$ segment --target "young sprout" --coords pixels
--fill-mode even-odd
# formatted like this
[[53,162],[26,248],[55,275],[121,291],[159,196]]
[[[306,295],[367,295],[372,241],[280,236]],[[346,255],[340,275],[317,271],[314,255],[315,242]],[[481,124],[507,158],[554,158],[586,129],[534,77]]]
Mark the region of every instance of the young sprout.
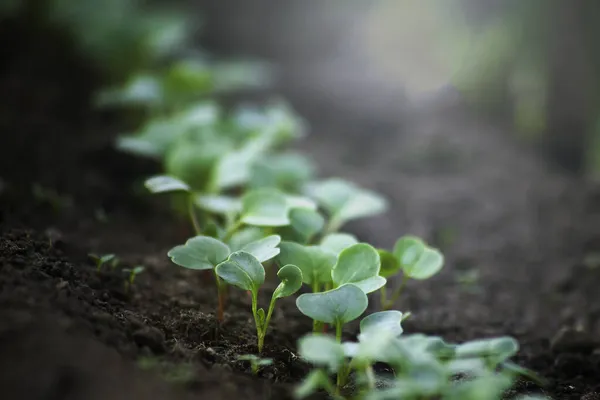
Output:
[[343,225],[347,222],[352,220],[376,215],[385,212],[388,207],[387,201],[382,197],[374,192],[359,187],[350,182],[340,179],[335,178],[313,183],[307,185],[306,190],[307,194],[318,202],[320,206],[324,208],[330,218],[329,222],[325,230],[326,233],[334,233]]
[[125,283],[126,292],[129,292],[135,280],[136,276],[144,272],[145,268],[144,266],[137,266],[133,268],[126,268],[122,270],[123,272],[124,273],[128,275],[126,280]]
[[88,254],[88,255],[95,263],[97,272],[101,272],[102,266],[112,261],[118,260],[114,254],[108,254],[100,256],[95,254]]
[[[196,270],[213,270],[217,287],[218,297],[218,302],[217,317],[220,322],[223,321],[224,311],[224,286],[215,270],[218,265],[226,260],[232,253],[229,246],[215,238],[204,236],[197,236],[190,239],[183,245],[176,246],[167,253],[173,263],[186,268]],[[276,235],[271,235],[257,241],[250,243],[243,247],[244,251],[250,253],[261,262],[265,262],[276,256],[279,252],[277,246],[280,241],[280,237]]]
[[241,355],[236,358],[240,361],[248,361],[250,364],[252,373],[256,376],[261,368],[267,366],[272,365],[273,360],[269,358],[261,358],[255,355],[249,354]]
[[438,250],[430,247],[419,238],[412,236],[405,236],[397,240],[392,253],[385,250],[378,250],[381,261],[381,268],[380,275],[384,277],[391,277],[402,271],[403,277],[401,283],[388,300],[387,296],[385,286],[381,288],[381,305],[384,310],[389,309],[393,306],[399,297],[408,280],[408,279],[423,280],[427,279],[438,273],[442,269],[444,262],[444,255]]
[[[254,318],[257,332],[258,342],[258,353],[262,352],[265,338],[276,300],[293,294],[299,290],[302,284],[302,273],[299,268],[294,265],[286,265],[279,270],[277,275],[281,281],[273,293],[266,315],[264,309],[258,307],[258,292],[265,279],[265,270],[261,263],[261,259],[256,257],[256,254],[260,255],[263,251],[262,248],[259,252],[255,250],[253,254],[245,251],[240,251],[232,253],[227,260],[221,263],[216,266],[216,274],[223,280],[229,284],[251,292],[252,298],[252,311]],[[271,256],[274,252],[269,252],[267,256]]]

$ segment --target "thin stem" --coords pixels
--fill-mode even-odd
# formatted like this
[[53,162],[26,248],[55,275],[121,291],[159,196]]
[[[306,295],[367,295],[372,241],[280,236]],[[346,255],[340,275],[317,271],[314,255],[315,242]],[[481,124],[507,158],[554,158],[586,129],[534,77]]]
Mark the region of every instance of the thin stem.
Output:
[[244,223],[239,220],[229,227],[223,236],[222,239],[223,242],[227,242],[233,235],[243,224]]
[[385,285],[381,287],[380,292],[380,305],[381,309],[386,310],[387,302],[387,294],[386,287]]
[[269,305],[269,308],[264,322],[262,326],[261,333],[258,337],[258,349],[259,353],[261,353],[264,345],[264,339],[266,336],[267,331],[270,321],[273,312],[276,299],[275,296],[273,296]]
[[224,286],[221,281],[221,280],[218,275],[214,271],[216,285],[217,285],[218,302],[217,317],[219,323],[222,323],[224,319]]
[[366,376],[367,380],[368,389],[371,391],[375,389],[376,385],[376,381],[372,365],[367,365],[364,372]]
[[393,293],[388,302],[387,300],[386,307],[383,308],[387,310],[391,308],[392,308],[400,296],[408,280],[406,276],[402,275],[402,280],[399,286]]
[[196,214],[194,205],[193,196],[190,194],[188,197],[188,208],[189,216],[192,222],[194,230],[196,235],[200,235],[201,233],[201,228]]
[[[320,321],[314,320],[313,321],[313,333],[317,333],[321,331],[323,326],[323,325]],[[320,287],[319,282],[315,279],[312,284],[312,292],[314,293],[318,293],[320,289]]]
[[342,328],[343,326],[341,322],[337,322],[335,323],[336,327],[336,339],[338,343],[341,343],[342,335]]
[[333,233],[337,232],[340,228],[342,224],[337,219],[333,218],[328,221],[328,222],[323,232],[323,236],[326,236]]

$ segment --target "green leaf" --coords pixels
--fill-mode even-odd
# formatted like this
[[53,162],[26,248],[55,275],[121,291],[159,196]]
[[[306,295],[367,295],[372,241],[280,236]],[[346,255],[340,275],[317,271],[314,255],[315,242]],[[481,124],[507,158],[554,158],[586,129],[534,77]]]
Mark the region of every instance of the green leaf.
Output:
[[427,279],[439,272],[443,266],[444,258],[441,252],[436,249],[430,248],[421,240],[415,237],[409,236],[405,236],[397,241],[394,248],[394,256],[398,259],[403,270],[406,276],[410,278],[420,280]]
[[298,343],[298,351],[301,358],[315,365],[326,367],[332,372],[336,372],[343,364],[345,357],[344,351],[342,345],[336,341],[333,337],[316,334],[310,334],[301,338]]
[[399,260],[392,253],[382,249],[378,249],[379,256],[381,261],[380,276],[387,278],[391,277],[397,274],[401,270],[401,266]]
[[277,235],[271,235],[256,241],[252,242],[244,246],[241,250],[251,254],[260,262],[262,263],[271,259],[276,256],[280,253],[280,249],[277,247],[281,241],[281,237]]
[[341,251],[353,245],[359,243],[356,237],[350,234],[342,233],[332,233],[334,234],[329,234],[322,239],[320,246],[332,252],[337,256],[338,256]]
[[417,262],[421,255],[425,250],[427,246],[421,239],[413,236],[405,236],[397,240],[394,247],[393,253],[399,262],[402,268],[407,268]]
[[239,251],[245,246],[251,243],[259,240],[264,237],[264,233],[262,229],[257,227],[247,227],[239,230],[234,233],[228,243],[232,251]]
[[404,270],[407,276],[413,279],[422,280],[427,279],[439,272],[443,266],[444,258],[441,252],[436,249],[427,248],[422,254],[417,263]]
[[307,197],[303,196],[291,195],[287,194],[285,195],[289,210],[290,209],[299,208],[309,209],[315,211],[318,209],[318,205],[311,199]]
[[221,195],[215,195],[197,194],[194,199],[194,203],[200,208],[211,213],[223,215],[231,214],[235,214],[239,212],[241,208],[241,201],[238,199],[233,197]]
[[171,258],[172,262],[186,268],[198,270],[212,269],[228,257],[230,253],[229,247],[220,241],[211,237],[205,236],[197,236],[190,239],[183,245],[176,246],[168,252],[168,256]]
[[253,188],[272,187],[291,192],[297,192],[303,184],[313,177],[314,173],[314,168],[311,162],[303,156],[298,154],[281,154],[271,156],[267,159],[258,160],[253,166],[251,175],[250,186]]
[[257,311],[258,322],[258,326],[263,326],[265,321],[265,312],[263,308],[259,308]]
[[302,284],[302,272],[298,267],[294,265],[288,264],[283,267],[278,271],[277,275],[281,282],[275,290],[273,296],[275,298],[281,298],[289,296],[297,292],[301,288]]
[[499,364],[505,361],[516,354],[519,348],[518,342],[513,337],[500,337],[496,338],[476,340],[464,343],[456,347],[455,352],[456,358],[467,358],[482,357],[486,359],[492,366],[494,368]]
[[319,212],[305,208],[295,208],[290,211],[289,216],[291,223],[289,229],[291,229],[298,234],[303,242],[307,241],[322,230],[325,224],[325,219]]
[[149,178],[145,182],[145,187],[152,193],[162,193],[178,191],[182,191],[189,192],[190,188],[186,183],[179,179],[171,176],[157,176]]
[[317,246],[304,246],[300,244],[292,242],[282,242],[280,245],[280,253],[277,259],[280,265],[285,265],[290,264],[298,266],[302,272],[303,282],[310,285],[317,283],[327,283],[331,281],[331,271],[336,262],[336,258],[333,254],[329,253]]
[[393,336],[398,337],[403,333],[403,329],[401,323],[403,315],[401,311],[391,310],[389,311],[382,311],[371,314],[361,320],[360,325],[360,331],[359,340],[364,340],[368,338],[370,333],[384,331],[390,332]]
[[335,224],[340,225],[351,220],[376,215],[386,211],[388,207],[387,202],[383,197],[369,190],[363,189],[345,180],[334,178],[309,185],[307,188],[308,193],[317,200],[330,215]]
[[308,293],[300,295],[296,300],[296,304],[299,310],[305,315],[317,321],[332,324],[340,323],[343,324],[351,321],[359,317],[366,309],[368,305],[368,299],[365,293],[358,287],[352,284],[346,284],[335,289],[329,291],[318,293]]
[[261,263],[252,255],[243,251],[239,251],[231,254],[227,260],[217,265],[216,270],[217,275],[229,284],[236,286],[242,289],[257,293],[260,286],[264,283],[265,275],[265,271]]
[[[380,263],[380,259],[377,250],[365,243],[359,243],[342,250],[339,255],[337,262],[333,268],[332,273],[333,282],[337,287],[349,283],[353,283],[365,290],[365,293],[369,293],[378,289],[386,283],[385,278],[379,277]],[[362,286],[359,282],[365,281]]]
[[247,225],[262,226],[269,226],[273,227],[290,225],[290,221],[288,214],[289,210],[285,195],[276,190],[270,189],[259,189],[254,191],[250,191],[242,197],[242,210],[240,220]]

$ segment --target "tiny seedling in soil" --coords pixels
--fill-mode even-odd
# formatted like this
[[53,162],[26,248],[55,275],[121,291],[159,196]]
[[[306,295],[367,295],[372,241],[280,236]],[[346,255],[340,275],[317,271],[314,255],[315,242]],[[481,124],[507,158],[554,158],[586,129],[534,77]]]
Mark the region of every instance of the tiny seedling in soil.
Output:
[[392,253],[385,250],[378,250],[381,261],[381,268],[380,275],[388,278],[402,272],[402,280],[400,284],[388,299],[385,286],[380,290],[381,300],[381,306],[383,310],[387,310],[393,307],[409,279],[422,280],[428,279],[435,275],[442,269],[444,262],[444,258],[441,252],[436,249],[430,247],[419,238],[412,236],[405,236],[397,240]]
[[117,257],[113,254],[108,254],[100,256],[95,254],[89,254],[88,256],[93,260],[96,266],[96,271],[100,272],[103,266],[109,264],[110,262],[111,267],[114,268],[118,265],[118,261]]
[[237,359],[240,361],[246,361],[250,363],[252,373],[256,376],[261,368],[267,366],[272,365],[273,360],[269,358],[261,358],[255,355],[249,354],[245,355],[240,355]]
[[262,352],[264,341],[275,304],[277,299],[289,296],[293,294],[299,290],[302,284],[302,273],[300,269],[294,265],[286,265],[279,270],[277,275],[281,282],[274,291],[266,315],[263,308],[258,308],[258,292],[265,279],[265,271],[260,261],[253,255],[244,251],[239,251],[231,254],[227,260],[216,266],[216,274],[224,281],[241,289],[251,292],[252,300],[252,311],[254,318],[257,332],[258,342],[258,353]]
[[125,283],[125,287],[126,293],[130,291],[132,286],[134,283],[136,276],[144,272],[145,268],[144,266],[137,266],[133,268],[126,268],[122,270],[127,276]]

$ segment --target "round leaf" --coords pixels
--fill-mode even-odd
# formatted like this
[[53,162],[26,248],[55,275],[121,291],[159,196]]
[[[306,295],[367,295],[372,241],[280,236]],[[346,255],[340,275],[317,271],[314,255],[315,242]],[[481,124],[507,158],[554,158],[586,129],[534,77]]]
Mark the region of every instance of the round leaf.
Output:
[[306,208],[295,208],[290,211],[289,216],[291,223],[290,229],[291,228],[300,235],[306,241],[318,233],[323,229],[325,223],[325,219],[319,212]]
[[195,204],[200,208],[211,213],[224,215],[231,214],[235,214],[239,212],[241,208],[241,204],[240,200],[232,197],[220,195],[213,195],[197,194],[194,199]]
[[313,184],[308,186],[308,192],[313,197],[326,209],[333,219],[339,224],[354,219],[371,216],[384,212],[387,208],[387,202],[379,195],[371,191],[363,189],[351,183],[341,179],[334,178]]
[[343,324],[351,321],[359,317],[366,309],[368,305],[368,299],[365,293],[358,287],[352,284],[347,284],[335,289],[319,293],[308,293],[300,295],[296,300],[296,304],[299,310],[305,315],[317,321],[332,324],[339,323]]
[[385,279],[379,277],[380,261],[379,255],[376,249],[365,243],[358,243],[347,248],[340,252],[336,265],[333,267],[332,274],[333,281],[336,286],[340,286],[347,283],[357,283],[375,277],[382,279],[385,285]]
[[392,335],[396,337],[401,335],[403,331],[401,324],[403,314],[399,311],[393,310],[387,311],[377,312],[369,315],[361,320],[360,325],[360,331],[359,340],[363,340],[367,339],[370,333],[385,331],[391,332]]
[[278,261],[280,265],[292,264],[298,266],[302,272],[303,282],[310,285],[317,283],[327,283],[331,281],[331,271],[336,261],[336,257],[332,254],[324,250],[317,246],[304,246],[300,244],[292,242],[282,242],[280,245],[280,253],[278,257]]
[[163,193],[170,192],[181,191],[190,192],[190,187],[186,183],[181,180],[174,177],[168,176],[157,176],[150,178],[145,181],[145,187],[152,193]]
[[302,272],[298,267],[294,265],[288,264],[283,267],[278,271],[277,275],[281,282],[275,290],[273,296],[275,298],[281,298],[289,296],[297,292],[301,288],[302,284]]
[[261,263],[271,259],[276,256],[280,253],[280,249],[277,247],[281,241],[281,237],[277,235],[271,235],[256,241],[252,242],[244,246],[241,250],[251,254]]
[[416,263],[406,267],[404,270],[407,276],[413,279],[422,280],[427,279],[434,275],[441,270],[444,262],[444,258],[441,252],[435,249],[427,248],[421,255]]
[[353,245],[359,243],[356,237],[350,234],[342,233],[334,233],[326,236],[322,239],[320,246],[332,252],[337,256],[343,250]]
[[242,206],[241,221],[247,225],[276,227],[277,226],[286,226],[290,224],[288,214],[289,210],[285,195],[276,190],[270,189],[261,189],[248,192],[242,199]]
[[456,358],[482,357],[486,358],[496,364],[500,363],[515,355],[519,348],[518,342],[513,337],[500,337],[498,338],[484,339],[467,342],[456,347]]
[[380,276],[375,276],[356,282],[351,282],[357,286],[367,294],[374,292],[383,287],[387,283],[386,279]]
[[427,246],[422,240],[416,237],[412,236],[405,236],[397,240],[394,247],[393,253],[399,262],[403,269],[408,267],[416,263],[421,255],[425,250]]
[[378,249],[379,256],[381,261],[380,276],[388,278],[395,275],[399,272],[401,268],[399,260],[391,253],[387,251],[382,249]]
[[212,269],[218,264],[227,258],[230,253],[229,247],[220,241],[211,237],[205,236],[197,236],[190,239],[183,245],[176,246],[168,252],[168,256],[171,258],[172,262],[186,268],[198,270]]
[[229,284],[236,286],[244,290],[252,291],[253,293],[257,292],[260,286],[264,283],[265,275],[265,271],[261,263],[252,255],[243,251],[239,251],[231,254],[227,260],[217,265],[216,270],[217,275]]
[[311,334],[301,338],[298,343],[298,351],[300,356],[307,361],[318,366],[324,366],[333,372],[337,371],[344,361],[345,356],[343,346],[334,339],[333,337],[315,334]]

